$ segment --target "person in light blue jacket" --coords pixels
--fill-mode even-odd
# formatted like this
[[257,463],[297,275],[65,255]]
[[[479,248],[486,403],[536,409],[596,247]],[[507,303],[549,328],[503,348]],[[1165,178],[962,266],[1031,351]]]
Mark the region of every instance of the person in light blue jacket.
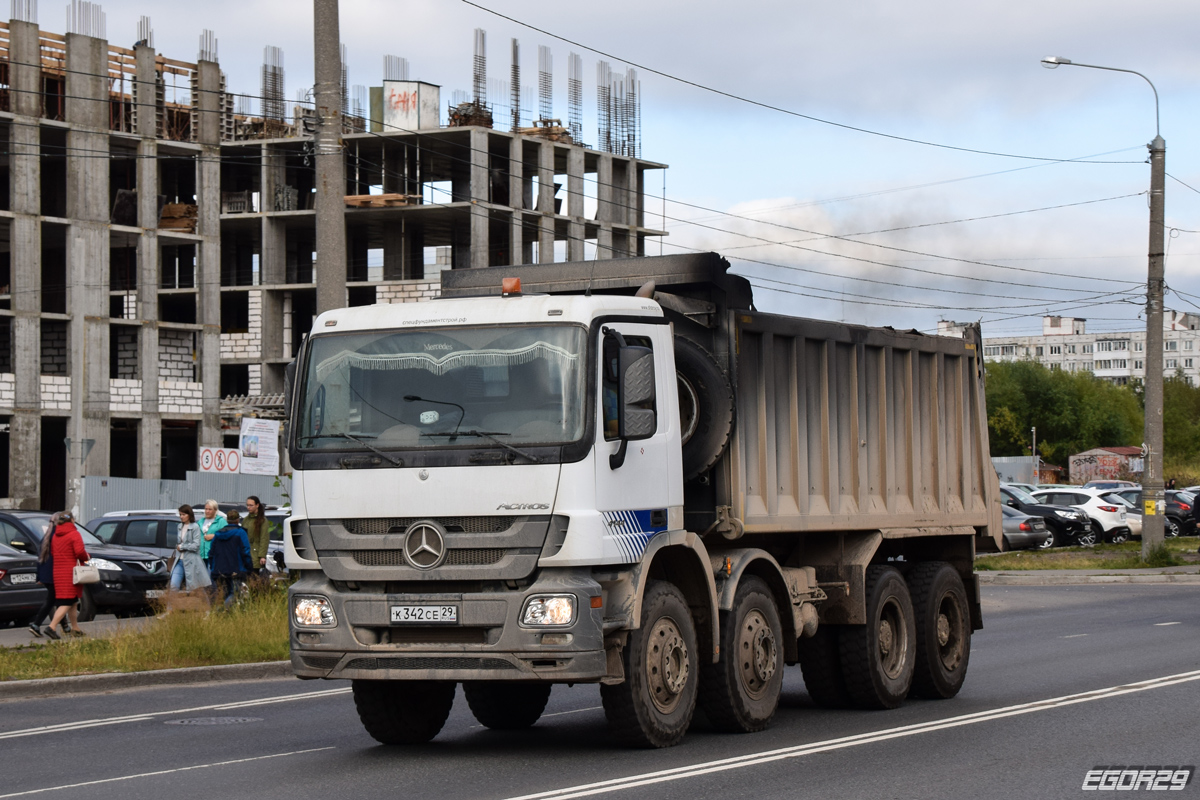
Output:
[[177,549],[179,555],[172,570],[170,586],[173,591],[185,587],[189,591],[210,586],[212,582],[208,569],[200,555],[200,549],[203,538],[199,525],[196,523],[193,508],[185,504],[179,508],[180,523],[178,533],[178,542]]

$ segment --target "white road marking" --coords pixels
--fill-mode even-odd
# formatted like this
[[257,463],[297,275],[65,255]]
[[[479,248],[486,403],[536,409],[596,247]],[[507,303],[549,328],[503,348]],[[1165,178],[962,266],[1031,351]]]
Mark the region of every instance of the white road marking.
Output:
[[335,749],[331,746],[239,759],[177,768],[77,783],[36,789],[0,795],[0,800],[42,793],[130,780],[141,778],[165,775],[202,769],[245,763]]
[[756,753],[715,761],[520,796],[509,800],[567,800],[690,778],[867,744],[1047,710],[1200,680],[1200,670],[1120,686],[933,721]]
[[1169,622],[1157,623],[1153,626],[1169,626],[1181,624],[1181,622],[1177,621]]
[[1085,637],[1089,634],[1075,634],[1073,635],[1069,635],[1058,637],[1061,638],[1067,639]]
[[0,740],[77,730],[82,729],[150,720],[156,717],[179,715],[212,710],[225,710],[298,700],[316,699],[350,693],[349,687],[287,695],[252,700],[165,711],[151,712],[143,714],[78,721],[12,731],[0,732]]

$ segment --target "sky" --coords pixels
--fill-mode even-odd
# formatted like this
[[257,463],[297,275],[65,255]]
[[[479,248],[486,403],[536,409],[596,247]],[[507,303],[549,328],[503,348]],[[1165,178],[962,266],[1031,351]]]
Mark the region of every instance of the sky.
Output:
[[[553,48],[556,116],[566,118],[567,53],[583,56],[585,142],[596,143],[595,64],[605,57],[616,71],[640,64],[643,157],[670,166],[647,174],[647,224],[669,232],[648,254],[716,250],[753,283],[759,310],[932,332],[939,319],[984,322],[984,336],[1039,332],[1046,312],[1087,317],[1089,331],[1141,329],[1149,228],[1147,143],[1155,136],[1155,102],[1150,86],[1136,75],[1069,66],[1047,71],[1038,62],[1048,55],[1144,73],[1157,87],[1168,175],[1166,190],[1168,308],[1200,312],[1200,54],[1193,42],[1200,20],[1193,0],[1012,0],[970,3],[929,0],[841,3],[610,0],[594,5],[507,0],[478,0],[478,5],[546,32],[539,32],[459,0],[341,0],[340,17],[351,85],[379,85],[385,53],[408,58],[410,77],[441,85],[443,107],[454,90],[470,90],[474,27],[487,30],[489,78],[507,77],[511,37],[521,42],[523,83],[535,85],[538,44]],[[169,57],[193,60],[202,28],[214,30],[230,91],[258,95],[263,46],[284,48],[288,100],[312,83],[312,16],[310,3],[272,0],[161,4],[112,0],[103,3],[111,43],[132,45],[140,15],[151,16],[157,49]],[[42,2],[40,25],[62,31],[63,13]]]

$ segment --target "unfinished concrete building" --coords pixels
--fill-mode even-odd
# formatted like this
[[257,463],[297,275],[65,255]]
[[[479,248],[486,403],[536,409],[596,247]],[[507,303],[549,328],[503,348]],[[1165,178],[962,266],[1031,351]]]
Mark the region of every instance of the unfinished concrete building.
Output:
[[[0,156],[0,495],[0,504],[28,508],[64,508],[80,475],[176,479],[195,467],[200,446],[232,446],[236,413],[277,411],[284,371],[310,327],[315,307],[315,226],[311,135],[298,108],[294,122],[238,115],[217,62],[215,40],[202,37],[200,58],[192,64],[160,55],[146,34],[133,49],[110,45],[95,26],[62,35],[41,30],[25,2],[23,18],[0,24],[0,136],[10,144]],[[347,305],[426,300],[439,292],[436,270],[643,254],[647,239],[663,232],[645,227],[645,173],[666,165],[584,147],[552,126],[501,132],[485,124],[398,130],[362,119],[348,121],[346,136]]]

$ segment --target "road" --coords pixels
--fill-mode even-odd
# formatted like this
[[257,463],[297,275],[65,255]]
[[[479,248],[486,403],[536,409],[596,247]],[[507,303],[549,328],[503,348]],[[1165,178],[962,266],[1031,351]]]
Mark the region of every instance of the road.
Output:
[[[968,679],[960,697],[950,701],[912,701],[890,712],[824,711],[812,707],[797,667],[787,670],[782,707],[768,732],[738,736],[713,733],[698,721],[680,747],[658,751],[624,750],[608,740],[596,686],[556,687],[542,721],[530,731],[498,733],[477,726],[460,694],[443,733],[430,745],[412,748],[379,747],[360,728],[346,683],[275,681],[168,688],[0,703],[0,797],[83,798],[334,798],[565,798],[569,797],[662,798],[953,798],[1070,797],[1079,792],[1086,772],[1100,765],[1194,765],[1200,762],[1200,589],[1186,584],[984,588],[985,629],[975,635]],[[1200,796],[1196,776],[1180,797]],[[221,717],[225,724],[178,723]]]

